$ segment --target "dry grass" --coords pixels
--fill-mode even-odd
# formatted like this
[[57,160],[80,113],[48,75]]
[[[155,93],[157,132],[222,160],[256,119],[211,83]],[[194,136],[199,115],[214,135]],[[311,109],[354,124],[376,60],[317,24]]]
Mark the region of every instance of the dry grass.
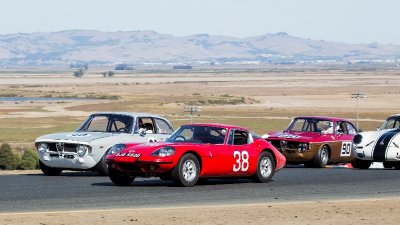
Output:
[[118,75],[111,78],[102,78],[94,74],[89,74],[82,78],[74,78],[67,74],[58,73],[54,74],[2,74],[0,85],[0,94],[33,97],[104,96],[108,97],[117,96],[119,100],[101,99],[90,101],[28,102],[0,102],[0,142],[8,142],[17,146],[31,146],[34,139],[42,134],[75,130],[88,114],[98,111],[125,111],[148,112],[166,116],[176,127],[191,120],[183,111],[183,107],[188,104],[202,105],[202,112],[194,117],[194,122],[213,122],[242,125],[262,134],[268,131],[284,129],[292,117],[300,115],[327,115],[355,119],[355,100],[350,98],[350,94],[357,91],[365,92],[369,97],[360,101],[360,125],[363,130],[374,130],[388,115],[397,113],[400,105],[400,78],[398,70],[370,70],[299,70],[248,72],[241,72],[167,73],[138,73]]

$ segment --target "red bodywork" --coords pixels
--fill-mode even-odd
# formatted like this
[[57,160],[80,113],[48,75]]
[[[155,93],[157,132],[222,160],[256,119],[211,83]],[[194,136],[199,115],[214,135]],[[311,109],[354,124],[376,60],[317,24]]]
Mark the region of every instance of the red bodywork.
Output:
[[[258,158],[261,152],[266,151],[270,152],[274,156],[275,162],[275,172],[285,166],[286,161],[285,157],[270,143],[259,137],[253,137],[253,141],[249,144],[235,145],[228,144],[228,137],[231,130],[238,130],[250,132],[245,128],[235,126],[219,124],[190,124],[190,126],[206,126],[222,128],[226,130],[225,141],[221,144],[174,142],[157,142],[141,144],[126,144],[126,148],[118,153],[112,155],[108,155],[106,159],[108,165],[122,172],[138,176],[162,176],[169,173],[177,164],[182,156],[186,153],[192,153],[199,159],[201,171],[200,178],[219,177],[231,177],[236,176],[240,177],[251,176],[255,174],[257,165]],[[234,172],[234,167],[238,168],[238,155],[234,156],[235,151],[240,153],[244,151],[248,152],[248,168],[245,164],[245,171],[241,170]],[[166,146],[173,147],[176,153],[171,156],[156,156],[150,155],[155,151]]]

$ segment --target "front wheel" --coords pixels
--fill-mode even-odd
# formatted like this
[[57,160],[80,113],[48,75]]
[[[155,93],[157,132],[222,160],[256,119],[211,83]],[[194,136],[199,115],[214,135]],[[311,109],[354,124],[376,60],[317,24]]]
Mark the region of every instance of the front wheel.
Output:
[[182,157],[172,171],[171,176],[174,181],[179,185],[187,187],[191,187],[195,185],[197,182],[199,178],[200,170],[200,165],[198,160],[197,157],[192,154],[189,153],[182,156]]
[[262,152],[259,157],[258,159],[257,166],[257,170],[254,179],[256,182],[265,183],[270,181],[274,174],[275,166],[275,162],[274,158],[270,152]]
[[50,176],[56,176],[60,175],[63,170],[59,168],[55,168],[47,166],[39,160],[39,166],[41,170],[45,175]]
[[305,164],[310,164],[310,166],[317,168],[323,168],[328,164],[329,160],[329,150],[327,146],[325,145],[323,146],[322,146],[314,157],[312,161]]
[[110,167],[108,167],[108,173],[110,180],[114,183],[119,186],[127,186],[131,184],[134,180],[135,178],[134,176],[130,176],[127,174],[115,170]]
[[384,168],[388,169],[392,169],[395,165],[395,163],[389,162],[383,162],[383,164]]
[[352,163],[353,168],[366,169],[368,169],[371,165],[372,161],[366,160],[361,160],[356,158]]

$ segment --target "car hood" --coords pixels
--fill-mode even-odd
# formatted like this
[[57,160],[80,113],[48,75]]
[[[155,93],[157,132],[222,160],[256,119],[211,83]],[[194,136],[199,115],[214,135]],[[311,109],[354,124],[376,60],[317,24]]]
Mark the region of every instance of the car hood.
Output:
[[297,132],[286,131],[282,132],[275,132],[267,133],[269,134],[262,136],[267,140],[291,140],[301,142],[308,142],[312,141],[317,138],[320,138],[322,135],[320,133],[314,132]]
[[373,131],[369,131],[358,133],[362,136],[362,140],[360,144],[358,144],[359,146],[368,145],[372,142],[370,141],[376,141],[384,134],[391,131],[395,131],[397,129],[387,129],[385,130]]
[[[192,149],[196,146],[198,147],[202,145],[200,144],[181,143],[161,142],[148,142],[150,143],[134,144],[127,144],[127,148],[121,151],[121,153],[128,153],[133,152],[142,154],[149,153],[149,154],[158,149],[167,146],[174,147],[175,149],[182,148],[188,149],[189,146],[191,150]],[[209,146],[209,144],[204,144],[204,146]]]
[[65,141],[78,142],[82,142],[89,143],[95,140],[101,139],[117,135],[117,134],[113,133],[97,132],[70,132],[66,133],[55,133],[42,136],[38,137],[35,142],[46,141]]

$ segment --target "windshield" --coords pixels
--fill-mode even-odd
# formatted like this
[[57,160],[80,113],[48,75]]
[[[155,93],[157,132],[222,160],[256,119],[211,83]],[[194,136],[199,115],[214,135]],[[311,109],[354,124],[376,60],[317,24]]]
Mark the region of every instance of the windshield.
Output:
[[130,116],[126,115],[104,114],[98,115],[100,114],[96,115],[91,115],[78,130],[79,131],[96,132],[108,132],[127,133],[131,133],[132,131],[133,118]]
[[312,118],[297,118],[292,121],[292,122],[287,129],[287,131],[309,132],[318,132],[333,133],[333,121],[320,119]]
[[399,129],[400,129],[400,117],[389,117],[382,126],[381,129],[381,130],[390,129],[394,129],[392,128]]
[[227,131],[227,129],[219,127],[191,125],[185,125],[180,127],[177,131],[175,131],[167,141],[168,142],[176,143],[176,142],[199,143],[220,144],[224,144],[225,138]]

